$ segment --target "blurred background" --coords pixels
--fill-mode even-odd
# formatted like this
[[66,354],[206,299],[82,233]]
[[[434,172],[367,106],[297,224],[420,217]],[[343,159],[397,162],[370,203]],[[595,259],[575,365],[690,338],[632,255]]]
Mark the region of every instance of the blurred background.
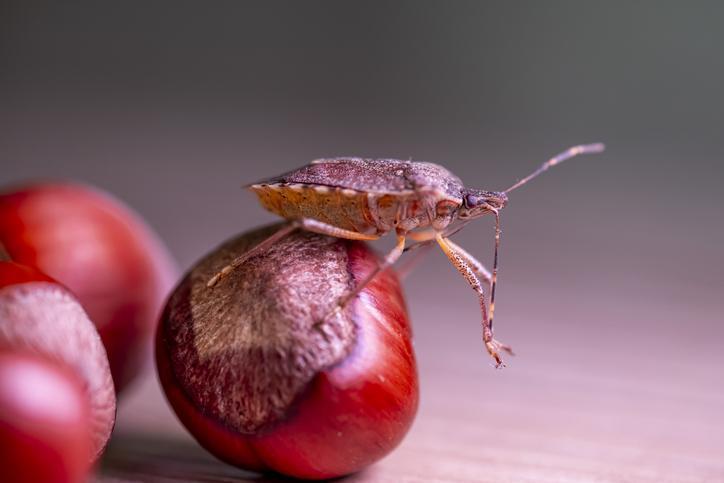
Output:
[[[183,270],[228,236],[274,220],[240,185],[301,166],[313,158],[345,155],[425,160],[445,165],[472,187],[502,190],[569,145],[603,140],[608,151],[566,163],[512,194],[502,215],[503,233],[496,317],[498,339],[513,345],[518,354],[503,371],[494,370],[480,340],[480,315],[474,294],[441,254],[434,250],[405,281],[421,372],[421,410],[409,436],[393,454],[355,479],[379,481],[724,481],[724,352],[724,255],[724,132],[724,5],[719,2],[590,2],[586,1],[452,2],[234,2],[72,2],[3,1],[0,12],[0,185],[40,178],[76,179],[107,189],[139,212],[167,243]],[[207,478],[246,475],[215,463],[192,443],[164,402],[150,365],[148,375],[121,402],[116,441],[105,472],[120,478],[132,471],[171,478],[144,453],[175,463],[166,437],[209,464]],[[455,240],[491,265],[493,235],[491,219],[469,225]]]

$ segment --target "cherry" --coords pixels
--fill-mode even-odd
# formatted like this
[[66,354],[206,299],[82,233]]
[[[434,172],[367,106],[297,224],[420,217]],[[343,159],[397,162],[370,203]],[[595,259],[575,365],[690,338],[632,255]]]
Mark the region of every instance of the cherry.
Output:
[[97,326],[107,351],[116,389],[121,392],[139,372],[150,351],[153,329],[166,296],[175,282],[176,270],[165,248],[141,219],[118,201],[98,190],[77,184],[50,182],[28,185],[0,194],[0,241],[14,261],[35,267],[67,286],[76,296]]
[[168,399],[181,421],[205,448],[223,460],[246,469],[270,470],[296,477],[314,479],[329,478],[355,472],[384,456],[400,442],[414,419],[418,401],[418,381],[407,312],[398,279],[392,269],[380,273],[344,310],[333,312],[337,301],[375,268],[380,260],[365,244],[297,231],[263,253],[250,259],[211,289],[206,286],[209,279],[222,267],[276,230],[278,225],[243,234],[215,250],[191,269],[168,300],[157,334],[157,362],[160,379]]

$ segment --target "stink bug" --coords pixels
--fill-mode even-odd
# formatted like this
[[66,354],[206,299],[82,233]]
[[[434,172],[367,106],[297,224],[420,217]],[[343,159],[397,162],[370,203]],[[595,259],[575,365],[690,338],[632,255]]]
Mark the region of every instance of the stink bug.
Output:
[[[338,303],[338,309],[343,308],[378,273],[394,264],[404,251],[407,238],[422,243],[435,241],[477,294],[482,312],[483,340],[488,351],[499,367],[503,363],[498,351],[504,350],[512,354],[512,348],[493,339],[493,324],[500,238],[500,211],[508,201],[508,194],[553,166],[577,155],[603,152],[604,144],[598,143],[572,147],[543,163],[539,168],[504,191],[489,191],[466,188],[460,179],[441,166],[433,163],[388,159],[335,158],[319,159],[291,172],[248,185],[265,208],[290,221],[275,233],[225,267],[207,282],[210,288],[252,256],[260,253],[296,229],[302,229],[330,236],[358,240],[375,240],[394,229],[397,236],[397,244],[385,257],[379,267]],[[492,273],[466,251],[448,239],[466,223],[489,213],[495,217],[495,247]],[[481,279],[488,285],[490,295],[487,303]]]

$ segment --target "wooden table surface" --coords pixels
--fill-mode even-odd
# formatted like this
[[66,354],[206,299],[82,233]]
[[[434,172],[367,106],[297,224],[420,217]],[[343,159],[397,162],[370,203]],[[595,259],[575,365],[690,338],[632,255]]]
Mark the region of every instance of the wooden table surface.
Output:
[[[529,321],[542,319],[533,308],[544,303],[545,295],[531,293],[532,303],[516,308],[506,319],[506,341],[515,341],[518,354],[504,370],[494,370],[483,354],[474,323],[474,302],[462,304],[460,320],[450,320],[445,307],[433,305],[412,310],[413,319],[448,321],[439,324],[423,323],[416,331],[416,350],[420,364],[421,404],[415,424],[401,445],[381,462],[343,481],[356,482],[658,482],[724,482],[724,373],[718,331],[707,334],[703,325],[698,343],[676,338],[677,329],[662,318],[660,331],[652,331],[648,324],[631,324],[631,317],[642,317],[635,304],[627,306],[628,318],[613,319],[614,307],[591,316],[589,303],[584,300],[570,307],[570,314],[588,313],[587,320],[556,321],[552,315],[533,326]],[[101,468],[99,481],[282,481],[281,477],[257,475],[240,471],[215,460],[191,439],[169,411],[152,374],[122,403],[116,433]],[[713,314],[704,307],[701,313],[688,313],[692,321],[702,321]],[[642,302],[653,316],[664,310],[673,318],[678,314],[665,307],[652,308]]]

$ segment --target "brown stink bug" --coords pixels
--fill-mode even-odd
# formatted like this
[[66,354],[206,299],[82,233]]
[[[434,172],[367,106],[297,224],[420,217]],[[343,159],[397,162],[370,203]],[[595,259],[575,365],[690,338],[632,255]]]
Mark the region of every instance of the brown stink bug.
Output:
[[[393,230],[397,236],[396,246],[387,254],[379,268],[339,301],[338,308],[343,308],[376,274],[394,264],[404,251],[407,238],[423,243],[435,241],[477,294],[482,312],[483,339],[486,347],[498,366],[502,364],[499,349],[512,353],[510,347],[493,339],[493,320],[500,237],[499,211],[507,204],[507,194],[548,169],[576,155],[602,152],[605,145],[598,143],[572,147],[545,162],[536,170],[507,189],[499,192],[466,188],[460,179],[441,166],[432,163],[389,159],[336,158],[316,160],[296,170],[249,185],[265,208],[290,221],[285,226],[225,267],[208,281],[211,288],[222,278],[251,257],[261,252],[296,229],[302,229],[330,236],[358,240],[374,240]],[[495,249],[492,273],[466,251],[448,238],[469,221],[489,213],[495,216]],[[487,302],[481,279],[488,285],[490,294]]]

